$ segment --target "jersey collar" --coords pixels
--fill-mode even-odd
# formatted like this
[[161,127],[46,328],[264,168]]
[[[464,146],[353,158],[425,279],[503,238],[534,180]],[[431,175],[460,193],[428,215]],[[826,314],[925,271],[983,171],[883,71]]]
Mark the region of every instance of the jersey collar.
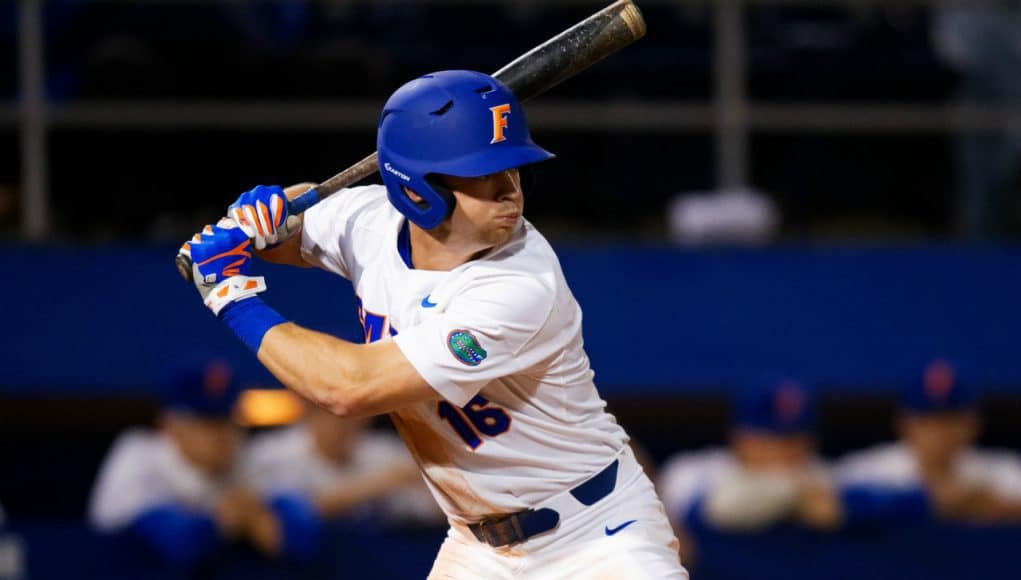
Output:
[[411,257],[410,230],[409,221],[405,218],[403,221],[397,237],[397,250],[402,260],[409,269],[415,269],[412,262]]

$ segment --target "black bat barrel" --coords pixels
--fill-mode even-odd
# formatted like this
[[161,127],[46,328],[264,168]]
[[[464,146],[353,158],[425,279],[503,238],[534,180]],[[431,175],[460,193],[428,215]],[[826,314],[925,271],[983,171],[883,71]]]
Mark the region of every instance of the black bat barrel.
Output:
[[643,37],[646,30],[645,22],[637,6],[629,0],[619,0],[524,54],[492,75],[508,85],[520,101],[525,101],[546,91],[620,49]]

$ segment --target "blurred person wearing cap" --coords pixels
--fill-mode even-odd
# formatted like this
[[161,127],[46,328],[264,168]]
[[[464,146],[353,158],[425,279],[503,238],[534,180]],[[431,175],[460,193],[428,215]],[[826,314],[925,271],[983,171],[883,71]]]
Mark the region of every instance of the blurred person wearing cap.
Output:
[[230,417],[239,393],[228,368],[221,364],[211,364],[202,371],[178,376],[165,392],[158,429],[132,428],[116,439],[101,468],[90,499],[88,517],[93,528],[102,533],[125,534],[139,538],[167,563],[183,567],[196,565],[231,540],[248,539],[258,547],[272,543],[279,532],[271,514],[252,493],[235,484],[242,435]]
[[895,514],[920,512],[921,494],[838,484],[816,449],[816,405],[813,393],[794,380],[784,379],[751,386],[739,396],[734,410],[728,447],[680,454],[668,460],[661,471],[658,486],[669,516],[682,537],[682,559],[693,556],[692,530],[704,528],[733,533],[752,533],[765,531],[775,526],[791,524],[813,530],[834,531],[858,525],[885,521]]
[[280,538],[286,545],[284,551],[296,556],[313,556],[320,546],[322,529],[325,524],[342,520],[360,525],[381,523],[387,525],[425,525],[445,523],[445,518],[420,477],[418,468],[398,436],[368,428],[368,419],[340,418],[310,403],[305,403],[304,419],[296,424],[256,435],[247,446],[242,464],[245,482],[259,493],[279,517],[284,531]]
[[935,361],[927,367],[921,379],[904,390],[897,425],[901,440],[850,454],[837,464],[836,474],[844,485],[864,485],[895,490],[917,490],[925,495],[931,516],[988,523],[1021,521],[1021,459],[1015,452],[979,449],[974,445],[980,431],[979,394],[973,386],[961,380],[952,366],[942,361]]
[[794,381],[785,380],[755,386],[743,392],[735,406],[728,447],[679,454],[665,462],[657,484],[668,513],[677,528],[682,530],[691,524],[706,525],[723,531],[746,532],[762,530],[796,515],[801,489],[818,487],[825,478],[825,471],[815,453],[813,435],[815,409],[809,393]]

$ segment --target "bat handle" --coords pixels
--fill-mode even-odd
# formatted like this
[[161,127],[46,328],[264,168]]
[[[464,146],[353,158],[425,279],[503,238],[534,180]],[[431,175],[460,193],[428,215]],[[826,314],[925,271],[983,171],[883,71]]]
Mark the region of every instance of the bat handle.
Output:
[[179,254],[175,258],[175,263],[178,273],[186,282],[193,282],[193,271],[192,267],[193,261],[187,256]]
[[316,187],[312,187],[297,197],[288,201],[288,215],[296,215],[300,214],[321,201],[319,192]]

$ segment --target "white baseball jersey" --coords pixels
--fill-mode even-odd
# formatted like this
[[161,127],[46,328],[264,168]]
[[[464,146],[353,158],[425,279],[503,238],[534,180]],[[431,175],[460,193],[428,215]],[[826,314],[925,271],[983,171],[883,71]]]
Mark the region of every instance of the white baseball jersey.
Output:
[[[368,430],[361,432],[348,460],[343,465],[330,460],[317,451],[311,431],[305,423],[299,424],[260,434],[252,438],[243,455],[241,470],[245,483],[265,495],[280,493],[298,493],[309,496],[335,489],[356,478],[404,464],[413,465],[412,459],[399,439],[391,434]],[[389,520],[435,521],[438,511],[431,496],[422,484],[407,486],[374,506],[382,511],[382,516]],[[353,516],[375,512],[369,505],[362,510],[354,510]]]
[[116,531],[132,523],[135,518],[152,508],[173,502],[211,515],[218,499],[229,483],[229,476],[214,478],[197,469],[185,460],[169,438],[158,432],[146,429],[132,429],[120,435],[114,443],[101,468],[91,495],[88,513],[90,522],[96,529],[106,532]]
[[305,212],[301,251],[305,259],[350,280],[361,303],[367,341],[390,338],[443,400],[412,405],[391,414],[399,432],[418,463],[436,499],[450,519],[462,523],[477,521],[487,515],[522,511],[584,481],[614,460],[628,439],[598,396],[582,341],[580,308],[571,293],[550,244],[524,219],[510,241],[480,258],[448,271],[417,270],[408,266],[398,250],[398,237],[405,218],[388,202],[384,186],[373,185],[345,190]]
[[[905,444],[897,442],[878,446],[850,454],[837,463],[835,473],[841,484],[870,484],[901,488],[912,488],[921,486],[922,482],[917,463],[909,448]],[[984,450],[972,448],[965,451],[953,467],[962,481],[988,487],[1006,499],[1021,501],[1021,460],[1016,453],[999,450]]]

